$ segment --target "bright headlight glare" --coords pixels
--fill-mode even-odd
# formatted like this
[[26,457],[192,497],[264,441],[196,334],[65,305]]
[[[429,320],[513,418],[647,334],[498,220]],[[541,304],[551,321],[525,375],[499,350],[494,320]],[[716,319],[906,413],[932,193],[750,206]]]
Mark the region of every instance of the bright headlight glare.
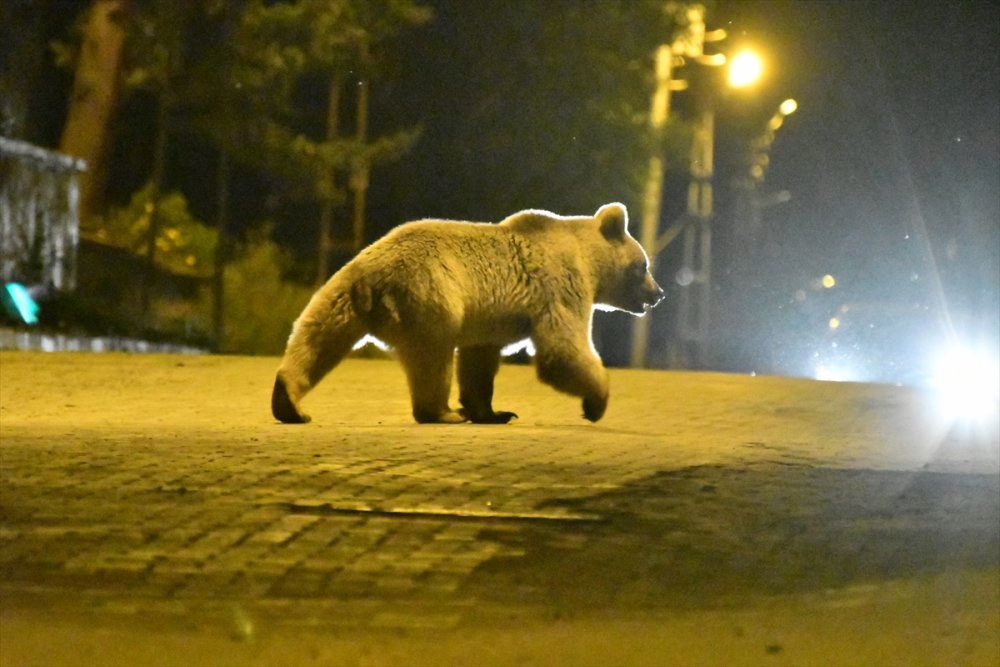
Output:
[[823,364],[818,364],[814,370],[814,376],[816,380],[834,382],[846,382],[857,381],[857,374],[851,369],[843,365]]
[[956,347],[945,352],[938,360],[934,368],[934,387],[939,393],[943,409],[953,416],[957,417],[983,419],[996,417],[1000,397],[1000,367],[995,357],[967,348]]

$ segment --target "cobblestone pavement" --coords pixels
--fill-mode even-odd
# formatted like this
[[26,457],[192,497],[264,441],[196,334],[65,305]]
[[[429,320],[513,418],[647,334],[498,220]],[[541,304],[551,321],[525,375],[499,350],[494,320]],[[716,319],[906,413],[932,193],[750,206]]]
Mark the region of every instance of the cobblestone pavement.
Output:
[[[412,424],[402,371],[386,361],[348,360],[305,403],[315,422],[304,426],[277,425],[267,411],[274,359],[215,357],[3,353],[0,357],[0,581],[5,616],[22,609],[85,608],[88,618],[202,619],[246,640],[265,627],[454,632],[487,622],[498,627],[638,614],[745,608],[788,595],[833,608],[868,603],[899,583],[933,577],[937,589],[985,575],[986,587],[1000,585],[1000,483],[996,427],[957,426],[938,416],[930,397],[907,389],[705,374],[615,371],[609,415],[596,426],[581,419],[578,402],[537,383],[528,367],[504,367],[498,379],[496,406],[522,415],[510,426]],[[966,611],[958,594],[956,619],[943,625],[945,661],[1000,657],[998,615]],[[795,661],[793,648],[769,644],[758,655]],[[1000,604],[987,587],[987,610]]]

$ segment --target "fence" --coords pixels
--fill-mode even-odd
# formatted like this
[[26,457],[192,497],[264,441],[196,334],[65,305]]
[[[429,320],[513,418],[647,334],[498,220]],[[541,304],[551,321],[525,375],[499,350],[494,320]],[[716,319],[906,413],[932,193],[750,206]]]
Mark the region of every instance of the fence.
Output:
[[79,237],[79,193],[78,174],[86,169],[85,161],[40,148],[25,142],[0,137],[0,279],[68,291],[76,286]]

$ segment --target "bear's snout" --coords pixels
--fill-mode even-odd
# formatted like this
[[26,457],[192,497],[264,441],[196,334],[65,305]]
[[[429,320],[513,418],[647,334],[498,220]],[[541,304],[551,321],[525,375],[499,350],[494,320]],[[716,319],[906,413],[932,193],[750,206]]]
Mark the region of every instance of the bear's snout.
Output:
[[655,281],[652,276],[647,274],[644,286],[647,295],[644,298],[644,304],[651,308],[655,307],[665,296],[665,292]]

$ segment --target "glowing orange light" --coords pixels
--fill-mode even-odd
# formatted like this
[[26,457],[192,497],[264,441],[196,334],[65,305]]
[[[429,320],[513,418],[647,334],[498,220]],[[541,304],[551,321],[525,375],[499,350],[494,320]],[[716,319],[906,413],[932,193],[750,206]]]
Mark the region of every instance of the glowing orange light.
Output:
[[763,62],[758,55],[750,51],[745,50],[739,52],[730,60],[728,78],[729,85],[735,88],[746,87],[756,82],[761,76],[763,69]]

